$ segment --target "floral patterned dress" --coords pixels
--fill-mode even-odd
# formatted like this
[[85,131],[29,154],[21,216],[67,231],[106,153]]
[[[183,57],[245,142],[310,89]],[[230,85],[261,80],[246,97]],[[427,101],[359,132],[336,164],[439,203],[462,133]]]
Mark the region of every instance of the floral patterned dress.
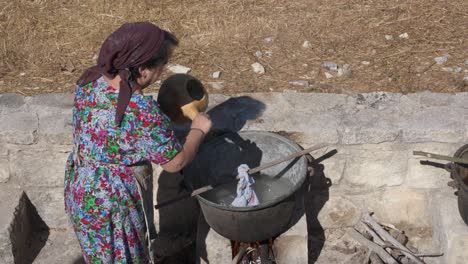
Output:
[[76,88],[73,112],[74,136],[74,150],[68,158],[64,182],[65,209],[71,220],[82,250],[86,263],[149,263],[149,257],[145,242],[146,227],[142,204],[137,182],[129,165],[145,161],[150,161],[157,164],[163,164],[171,160],[182,149],[170,127],[169,119],[161,112],[153,97],[134,94],[126,110],[124,118],[120,127],[116,127],[114,123],[118,92],[101,77],[92,83]]

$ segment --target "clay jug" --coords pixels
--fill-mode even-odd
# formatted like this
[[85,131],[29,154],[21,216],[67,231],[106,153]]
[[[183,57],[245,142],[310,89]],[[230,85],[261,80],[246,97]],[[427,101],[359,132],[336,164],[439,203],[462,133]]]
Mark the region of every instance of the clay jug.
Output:
[[160,105],[160,109],[170,118],[173,123],[180,124],[193,120],[198,113],[206,110],[208,105],[208,94],[201,81],[190,75],[186,74],[175,74],[164,80],[158,94],[157,101]]

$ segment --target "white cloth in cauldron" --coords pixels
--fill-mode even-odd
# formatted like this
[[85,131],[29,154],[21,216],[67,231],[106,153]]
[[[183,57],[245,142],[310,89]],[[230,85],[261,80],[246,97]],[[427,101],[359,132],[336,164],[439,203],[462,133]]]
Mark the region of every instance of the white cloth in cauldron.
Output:
[[238,167],[238,175],[239,181],[237,185],[237,196],[231,204],[232,206],[239,207],[255,206],[259,204],[259,201],[255,192],[252,186],[255,182],[255,181],[248,173],[249,168],[247,164],[243,164]]

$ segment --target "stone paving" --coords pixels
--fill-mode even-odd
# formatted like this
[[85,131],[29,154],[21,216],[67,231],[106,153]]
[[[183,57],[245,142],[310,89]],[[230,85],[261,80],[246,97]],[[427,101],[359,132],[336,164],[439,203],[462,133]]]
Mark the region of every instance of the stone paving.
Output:
[[[234,96],[210,95],[210,112],[216,129],[247,130],[260,130],[277,132],[294,140],[304,147],[320,142],[330,144],[328,148],[315,152],[313,156],[318,157],[335,148],[339,153],[322,162],[325,176],[333,183],[329,188],[312,193],[305,201],[305,205],[315,209],[315,215],[307,214],[292,228],[277,239],[275,246],[279,263],[307,263],[308,259],[317,263],[358,263],[362,257],[359,245],[346,235],[346,229],[356,224],[362,212],[373,211],[379,220],[409,230],[410,242],[423,252],[444,252],[444,258],[427,259],[428,263],[468,263],[468,255],[464,247],[468,242],[468,228],[459,217],[455,190],[446,185],[451,180],[448,172],[440,168],[420,164],[421,158],[412,155],[413,149],[449,155],[468,142],[468,93],[440,94],[426,92],[406,95],[380,92],[366,94],[346,95],[301,93],[286,91],[282,93],[260,93]],[[71,149],[72,138],[71,125],[72,94],[58,94],[29,97],[2,93],[0,97],[0,197],[0,259],[5,263],[13,263],[12,244],[10,240],[11,225],[23,191],[50,230],[45,246],[37,256],[35,263],[80,263],[79,247],[73,235],[63,209],[63,176],[65,160]],[[207,249],[198,249],[199,254],[210,263],[225,263],[222,259],[229,259],[228,241],[210,230],[204,240]],[[156,211],[155,224],[164,223],[164,229],[171,230],[169,222],[181,226],[180,221],[197,222],[192,219],[172,217],[170,222]],[[155,177],[155,198],[159,188],[177,193],[182,190]],[[307,248],[308,243],[310,248],[317,244],[318,258],[310,255]]]

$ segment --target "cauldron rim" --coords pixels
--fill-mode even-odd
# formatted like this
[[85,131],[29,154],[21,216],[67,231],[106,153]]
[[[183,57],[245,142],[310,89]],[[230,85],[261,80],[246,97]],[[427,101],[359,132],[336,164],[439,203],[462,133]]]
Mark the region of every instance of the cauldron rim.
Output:
[[[211,201],[198,194],[196,197],[198,201],[212,207],[222,210],[233,212],[248,212],[261,210],[265,208],[272,207],[285,200],[296,193],[301,187],[304,183],[306,178],[306,172],[300,179],[298,183],[291,188],[291,191],[280,196],[267,202],[261,203],[257,206],[243,207],[236,207],[228,205],[222,205]],[[290,145],[297,151],[301,151],[302,149],[297,143],[285,137],[272,132],[257,130],[247,130],[238,132],[240,136],[248,134],[262,134],[276,138]],[[303,161],[305,168],[304,168],[307,173],[307,164],[305,156],[302,156],[298,162]]]

